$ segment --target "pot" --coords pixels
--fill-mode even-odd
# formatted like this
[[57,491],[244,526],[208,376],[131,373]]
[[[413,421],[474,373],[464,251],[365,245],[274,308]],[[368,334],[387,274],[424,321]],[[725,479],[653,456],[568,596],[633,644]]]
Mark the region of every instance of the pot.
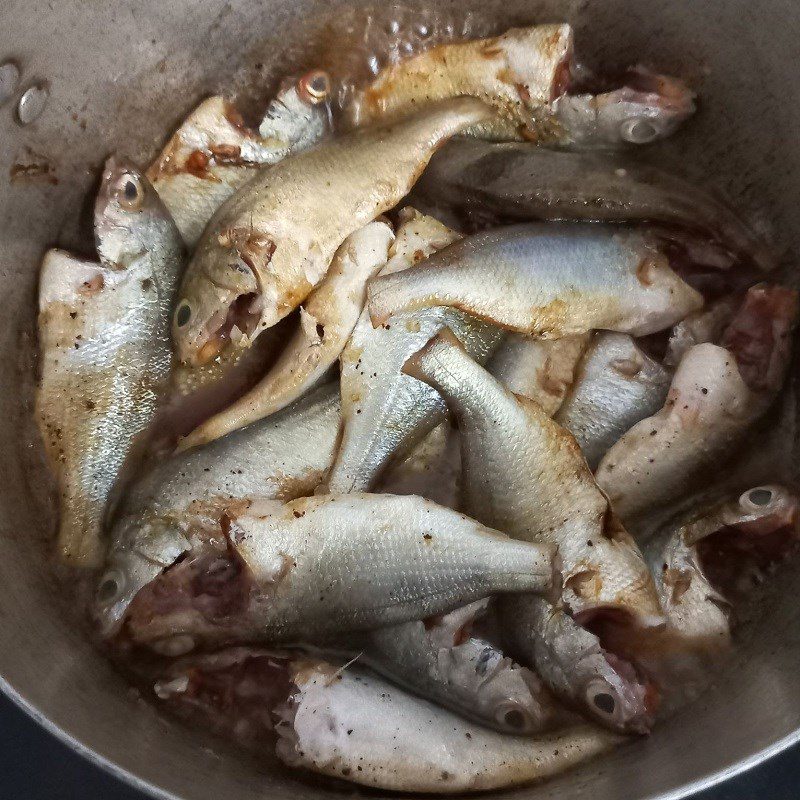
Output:
[[[0,109],[0,280],[5,310],[0,321],[0,419],[0,511],[0,687],[44,726],[76,750],[153,796],[189,800],[301,797],[321,800],[342,789],[282,770],[268,754],[253,762],[222,742],[165,718],[140,698],[96,647],[52,571],[48,556],[55,518],[38,439],[31,422],[36,280],[41,254],[54,243],[87,255],[91,250],[89,215],[100,166],[107,153],[118,150],[144,164],[201,96],[238,89],[244,108],[269,96],[279,75],[293,67],[310,66],[309,45],[328,19],[342,20],[342,8],[324,0],[153,0],[89,3],[78,0],[5,0],[0,15],[0,62],[12,58],[23,71],[23,87],[39,80],[49,85],[50,102],[39,120],[23,128],[15,119],[12,102]],[[473,9],[497,31],[514,24],[565,19],[576,26],[578,50],[588,63],[622,67],[640,60],[689,79],[699,88],[703,104],[697,118],[664,147],[686,167],[694,166],[710,183],[728,192],[754,219],[768,221],[791,265],[793,239],[800,230],[800,153],[794,133],[800,129],[800,75],[797,71],[800,6],[796,1],[693,0],[456,0],[434,4],[443,15]],[[644,739],[633,741],[607,756],[542,785],[501,794],[527,800],[592,796],[593,800],[680,798],[748,768],[800,739],[800,633],[800,572],[785,577],[759,620],[749,626],[736,657],[711,690]],[[765,437],[766,480],[796,480],[791,423],[776,437]],[[325,47],[332,54],[343,45],[329,36]]]

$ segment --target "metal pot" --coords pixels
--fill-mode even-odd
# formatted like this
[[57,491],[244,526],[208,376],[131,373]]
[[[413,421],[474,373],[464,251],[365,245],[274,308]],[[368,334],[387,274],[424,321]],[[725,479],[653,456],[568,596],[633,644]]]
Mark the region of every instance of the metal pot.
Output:
[[[11,102],[0,110],[0,284],[5,298],[0,326],[0,417],[6,421],[0,428],[0,686],[45,726],[81,753],[156,796],[191,800],[329,796],[332,788],[281,770],[267,753],[256,765],[217,741],[165,719],[135,696],[63,603],[63,591],[53,579],[46,556],[54,518],[38,442],[30,422],[33,324],[37,267],[44,248],[56,244],[89,253],[87,206],[104,156],[117,149],[143,162],[203,94],[238,87],[252,98],[267,96],[275,78],[286,66],[300,66],[307,34],[341,11],[323,0],[144,0],[92,4],[77,0],[6,0],[0,12],[0,62],[12,57],[23,71],[23,85],[46,80],[52,95],[41,119],[24,128],[14,119]],[[800,229],[800,153],[793,134],[800,128],[800,82],[796,68],[800,7],[795,0],[704,0],[604,0],[462,0],[432,4],[443,13],[472,6],[499,29],[519,22],[568,20],[577,27],[579,50],[588,61],[622,66],[640,60],[693,79],[704,101],[699,117],[667,147],[750,210],[769,220],[791,259],[791,239]],[[788,577],[715,687],[651,734],[547,784],[512,792],[529,800],[584,797],[590,791],[596,800],[682,797],[762,761],[800,738],[800,620],[796,610],[800,580]],[[793,461],[787,447],[768,453],[773,478],[783,477]],[[45,174],[22,176],[14,164],[50,165]]]

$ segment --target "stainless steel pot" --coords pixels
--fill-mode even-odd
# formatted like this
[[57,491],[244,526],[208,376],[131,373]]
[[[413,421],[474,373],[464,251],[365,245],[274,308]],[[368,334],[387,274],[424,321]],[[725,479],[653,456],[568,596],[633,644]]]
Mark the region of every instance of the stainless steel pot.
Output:
[[[0,454],[0,686],[45,726],[81,753],[156,796],[192,800],[329,796],[333,789],[280,770],[269,757],[252,764],[220,743],[165,719],[134,696],[65,607],[46,565],[47,541],[54,523],[38,445],[31,424],[31,347],[37,267],[44,248],[55,243],[87,252],[90,244],[85,206],[104,155],[117,149],[143,161],[202,95],[235,86],[251,96],[265,96],[283,65],[293,65],[310,31],[339,13],[338,5],[320,0],[134,0],[90,4],[82,0],[5,0],[0,9],[0,62],[9,57],[21,65],[24,83],[47,80],[53,96],[39,121],[24,129],[14,121],[11,103],[0,110],[0,278],[4,312],[0,321]],[[791,261],[793,240],[800,231],[800,151],[795,142],[800,123],[800,74],[797,70],[800,5],[794,0],[668,0],[455,0],[451,3],[429,0],[438,9],[474,7],[502,28],[512,23],[566,19],[577,26],[580,50],[588,60],[621,66],[640,59],[693,79],[700,87],[704,103],[697,120],[668,147],[755,213],[771,222]],[[592,797],[596,800],[678,798],[745,769],[800,739],[800,581],[789,576],[720,682],[691,707],[657,729],[655,733],[545,785],[505,794],[530,799]],[[50,163],[52,173],[9,181],[15,163]],[[771,478],[792,470],[785,449],[769,455]]]

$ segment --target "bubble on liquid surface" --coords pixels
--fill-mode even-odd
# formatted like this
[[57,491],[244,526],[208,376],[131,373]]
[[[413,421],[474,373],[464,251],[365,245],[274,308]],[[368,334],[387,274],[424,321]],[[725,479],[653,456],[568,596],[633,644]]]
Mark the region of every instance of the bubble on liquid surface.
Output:
[[489,36],[498,32],[492,21],[473,12],[451,7],[421,9],[391,4],[349,10],[329,20],[311,40],[305,42],[306,52],[314,54],[315,62],[331,74],[334,86],[331,105],[336,113],[349,105],[357,90],[371,82],[381,70],[430,48],[445,43]]
[[24,125],[30,124],[40,117],[46,106],[49,96],[49,92],[48,87],[42,84],[31,86],[23,95],[19,101],[17,109],[17,115],[20,123]]

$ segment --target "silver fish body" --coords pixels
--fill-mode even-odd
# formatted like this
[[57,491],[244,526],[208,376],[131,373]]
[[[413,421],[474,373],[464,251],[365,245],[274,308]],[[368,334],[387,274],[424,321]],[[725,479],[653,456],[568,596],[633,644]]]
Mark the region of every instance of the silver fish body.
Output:
[[[401,373],[402,363],[444,327],[449,326],[477,360],[485,361],[502,338],[501,331],[454,309],[434,308],[398,315],[388,324],[373,329],[367,308],[362,314],[341,357],[341,380],[343,424],[342,442],[328,480],[328,489],[334,493],[371,490],[391,461],[404,456],[445,418],[448,409],[437,392]],[[406,208],[403,213],[389,261],[381,274],[391,274],[399,270],[416,269],[413,265],[429,254],[457,239],[458,235],[431,217]]]
[[536,401],[547,414],[552,415],[558,410],[574,380],[576,368],[590,339],[590,334],[578,335],[549,340],[516,334],[508,334],[486,365],[487,370],[513,393]]
[[101,530],[124,468],[130,463],[164,396],[171,359],[169,324],[172,304],[183,267],[183,246],[179,232],[152,187],[132,166],[111,160],[107,163],[95,210],[95,229],[101,264],[78,261],[60,251],[49,251],[42,265],[39,296],[39,330],[43,374],[37,395],[36,415],[59,485],[61,515],[58,539],[59,556],[71,565],[98,567],[104,554]]
[[293,671],[294,690],[286,704],[276,709],[279,719],[276,729],[281,737],[276,748],[277,756],[289,766],[301,767],[368,786],[394,791],[443,793],[447,794],[503,788],[554,775],[610,748],[619,741],[617,736],[593,726],[582,725],[534,737],[509,736],[474,725],[422,699],[410,695],[368,672],[355,667],[339,670],[325,662],[298,662]]
[[571,435],[558,426],[535,403],[516,397],[471,359],[455,338],[445,330],[405,364],[405,371],[436,388],[446,399],[458,422],[462,452],[462,503],[466,513],[521,540],[545,542],[558,546],[563,582],[563,600],[575,616],[590,617],[602,608],[624,611],[632,623],[643,628],[664,623],[648,568],[635,544],[610,513],[609,505],[593,478]]
[[508,222],[536,220],[644,221],[682,228],[709,238],[725,249],[753,260],[762,269],[773,269],[777,262],[775,256],[737,211],[726,201],[679,176],[629,157],[575,152],[557,152],[528,143],[493,144],[469,139],[458,139],[451,142],[436,155],[414,190],[413,200],[425,211],[427,204],[448,208],[475,222]]
[[416,497],[354,494],[300,499],[234,515],[222,528],[227,545],[193,560],[184,560],[139,593],[128,610],[127,629],[134,640],[163,653],[175,646],[216,645],[242,641],[325,643],[342,632],[372,629],[444,613],[495,592],[548,591],[554,583],[553,546],[516,542],[457,513]]
[[461,98],[436,104],[389,127],[360,130],[319,145],[260,171],[219,209],[207,227],[188,266],[175,313],[173,333],[180,358],[188,363],[205,363],[229,345],[234,326],[241,334],[233,345],[246,348],[259,333],[278,322],[298,306],[325,275],[334,254],[345,238],[393,206],[407,193],[438,146],[461,129],[486,118],[490,110],[477,99]]
[[338,358],[345,346],[364,306],[367,280],[386,264],[389,246],[394,237],[391,227],[383,221],[376,221],[350,235],[338,250],[326,276],[300,309],[300,324],[274,365],[256,385],[224,410],[205,421],[180,443],[185,448],[211,441],[279,411],[321,380]]
[[394,314],[438,306],[455,308],[516,332],[555,338],[582,333],[597,328],[642,335],[664,329],[703,305],[701,296],[673,272],[665,255],[640,233],[613,227],[573,223],[558,226],[530,223],[489,230],[460,240],[438,252],[412,270],[377,277],[370,282],[368,292],[370,314],[374,327],[389,321]]
[[246,508],[250,496],[287,501],[312,492],[323,478],[334,456],[340,424],[339,388],[332,383],[317,390],[278,414],[212,443],[169,458],[144,475],[130,488],[111,531],[111,541],[106,570],[100,581],[93,611],[103,636],[109,636],[117,631],[130,604],[139,591],[194,546],[192,522],[216,521],[229,507]]
[[368,633],[360,642],[361,661],[412,692],[487,726],[506,733],[531,734],[552,727],[558,711],[554,702],[538,677],[533,672],[516,664],[493,645],[468,633],[472,621],[486,609],[487,601],[478,602],[431,621],[414,621]]
[[608,449],[633,425],[656,412],[663,404],[670,386],[671,372],[643,352],[630,335],[608,332],[598,332],[589,345],[576,371],[575,379],[554,419],[573,434],[590,467],[594,469]]
[[325,104],[330,82],[326,72],[312,71],[281,90],[269,106],[258,132],[248,129],[233,105],[218,95],[203,101],[180,126],[146,173],[175,220],[187,246],[194,248],[208,222],[219,207],[253,176],[257,166],[276,163],[289,155],[306,149],[323,137],[328,128],[328,114]]

